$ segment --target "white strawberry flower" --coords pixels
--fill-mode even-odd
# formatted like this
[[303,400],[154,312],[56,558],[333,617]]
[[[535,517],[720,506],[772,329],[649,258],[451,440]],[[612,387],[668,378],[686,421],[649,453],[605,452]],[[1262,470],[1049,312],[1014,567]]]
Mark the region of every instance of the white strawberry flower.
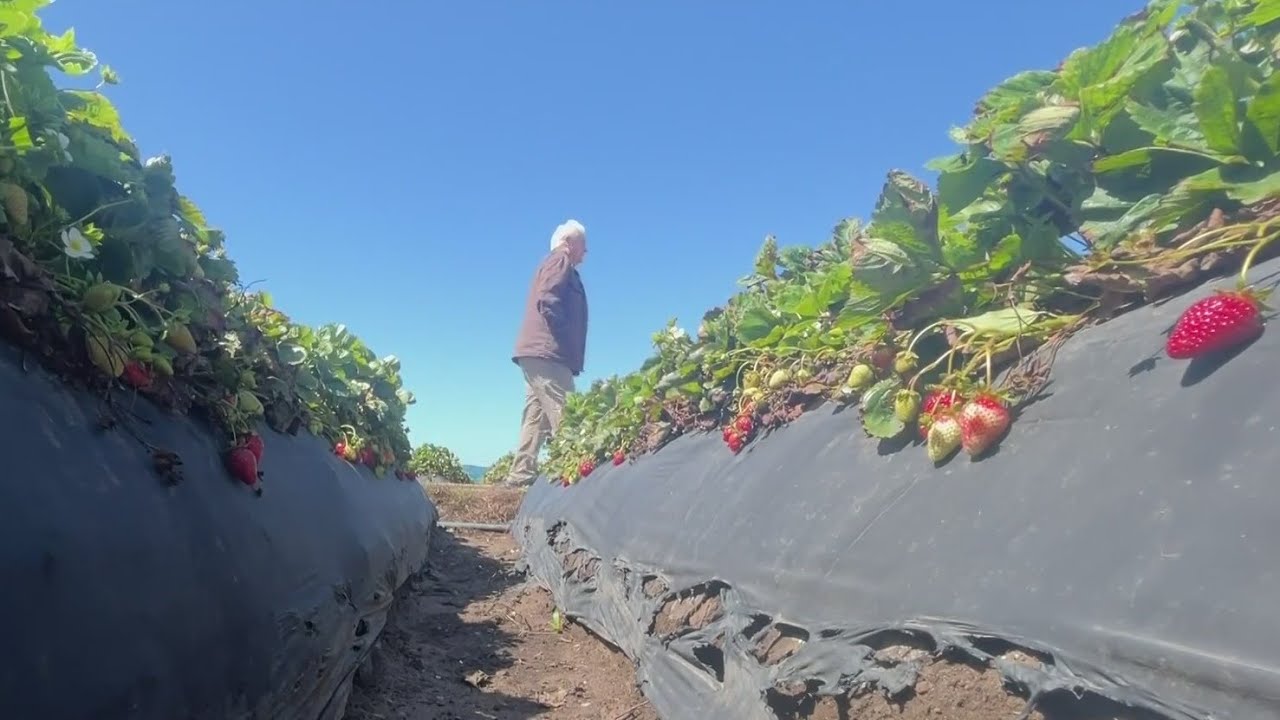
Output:
[[75,259],[91,259],[96,255],[91,243],[78,228],[72,226],[62,230],[61,237],[65,254],[69,257]]

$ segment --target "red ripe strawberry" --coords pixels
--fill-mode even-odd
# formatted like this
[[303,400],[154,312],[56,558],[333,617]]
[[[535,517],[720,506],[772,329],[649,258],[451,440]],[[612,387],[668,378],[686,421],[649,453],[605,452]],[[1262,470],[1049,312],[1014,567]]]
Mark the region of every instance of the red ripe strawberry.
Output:
[[1167,340],[1166,351],[1169,357],[1175,359],[1187,359],[1222,351],[1249,341],[1261,334],[1263,330],[1260,301],[1251,291],[1218,291],[1213,295],[1197,301],[1187,308],[1177,321]]
[[334,446],[333,451],[334,454],[341,457],[346,457],[348,447],[346,442],[342,441],[338,441]]
[[251,433],[243,440],[243,446],[250,450],[254,455],[256,460],[260,462],[264,451],[264,446],[262,438],[255,433]]
[[233,476],[244,484],[252,486],[258,482],[258,473],[257,460],[253,453],[246,447],[236,447],[227,452],[225,459],[226,466]]
[[591,474],[595,469],[595,465],[593,461],[588,459],[581,462],[579,466],[579,476],[584,478]]
[[934,416],[938,411],[952,407],[957,395],[953,390],[940,388],[931,391],[924,397],[919,420],[919,433],[922,440],[927,440],[930,427],[933,421]]
[[725,426],[722,431],[722,439],[727,442],[728,441],[737,434],[736,429],[733,424]]
[[971,456],[976,456],[988,449],[1006,432],[1010,425],[1011,419],[1008,409],[1002,400],[992,393],[981,391],[960,410],[958,418],[962,434],[961,441],[963,449]]
[[747,415],[740,415],[734,422],[734,427],[743,434],[749,434],[753,428],[753,422],[751,417]]
[[125,365],[121,376],[122,380],[131,386],[138,389],[145,389],[151,386],[153,379],[151,371],[143,364],[135,360],[130,360]]
[[730,450],[735,454],[739,453],[743,448],[745,443],[741,435],[735,435],[734,437],[730,438],[727,444]]
[[626,456],[622,450],[619,450],[614,453],[613,458],[613,464],[616,466],[620,466],[625,462]]

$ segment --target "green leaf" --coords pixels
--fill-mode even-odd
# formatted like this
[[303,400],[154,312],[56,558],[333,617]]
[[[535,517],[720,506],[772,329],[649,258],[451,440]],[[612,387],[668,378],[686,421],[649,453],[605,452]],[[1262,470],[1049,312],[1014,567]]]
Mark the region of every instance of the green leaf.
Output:
[[1228,72],[1220,66],[1214,65],[1206,69],[1195,90],[1194,110],[1202,132],[1210,149],[1225,155],[1237,154],[1240,148],[1240,137],[1237,101]]
[[974,112],[979,118],[975,120],[975,125],[981,125],[982,116],[992,116],[991,120],[1007,116],[1011,112],[1020,112],[1027,100],[1050,87],[1056,78],[1056,74],[1049,71],[1025,71],[1008,78],[987,92],[978,102]]
[[985,254],[974,236],[959,231],[946,233],[943,239],[943,252],[946,265],[951,268],[958,270],[967,268],[984,260]]
[[953,320],[948,323],[958,328],[964,333],[971,335],[975,338],[997,340],[1011,338],[1028,332],[1036,321],[1046,314],[1031,307],[1006,307],[986,312],[976,316],[959,320]]
[[22,116],[9,117],[7,124],[7,136],[11,144],[19,150],[25,150],[35,148],[26,117]]
[[307,361],[309,354],[304,348],[296,344],[288,342],[280,342],[277,347],[278,354],[281,362],[286,364],[295,366],[300,365]]
[[1055,137],[1065,135],[1067,130],[1074,125],[1080,114],[1079,105],[1055,104],[1041,107],[1031,111],[1022,117],[1018,122],[1017,129],[1024,137],[1040,133],[1047,133]]
[[208,222],[203,213],[195,203],[187,197],[180,195],[178,200],[179,206],[179,214],[183,219],[194,227],[203,229],[208,227]]
[[1249,25],[1255,27],[1259,27],[1280,20],[1280,0],[1258,0],[1252,11],[1244,18],[1244,22]]
[[1021,259],[1023,242],[1021,237],[1016,234],[1011,234],[1002,239],[999,243],[988,255],[988,267],[992,277],[996,276],[1011,267]]
[[1223,164],[1239,162],[1244,159],[1238,156],[1224,156],[1213,153],[1201,152],[1178,148],[1164,147],[1143,147],[1123,152],[1118,154],[1100,158],[1094,162],[1093,168],[1096,173],[1104,174],[1121,170],[1140,168],[1149,169],[1156,156],[1162,154],[1176,154],[1192,156]]
[[876,322],[880,316],[889,306],[889,301],[879,293],[863,285],[855,280],[851,285],[850,296],[841,309],[835,320],[834,326],[846,331],[851,331]]
[[872,226],[884,237],[890,226],[895,227],[891,238],[916,258],[939,258],[937,227],[938,208],[934,197],[927,184],[900,170],[893,170],[889,174],[872,216]]
[[1194,124],[1194,116],[1183,113],[1174,108],[1163,109],[1132,101],[1126,104],[1126,111],[1137,126],[1154,137],[1156,141],[1163,144],[1174,143],[1195,148],[1207,148],[1204,137],[1198,126]]
[[40,30],[40,21],[35,14],[36,9],[46,4],[49,0],[42,0],[10,1],[0,2],[0,37],[6,37],[18,35],[36,35]]
[[[1134,204],[1118,203],[1122,213],[1116,219],[1101,219],[1110,216],[1114,217],[1115,206],[1102,208],[1095,205],[1089,208],[1089,202],[1094,201],[1093,197],[1086,202],[1085,215],[1100,218],[1093,220],[1087,220],[1081,224],[1081,230],[1097,247],[1110,247],[1141,228],[1152,218],[1162,199],[1162,194],[1150,194]],[[1114,202],[1118,202],[1099,187],[1094,197],[1101,195]]]
[[938,202],[941,207],[953,212],[969,206],[983,196],[987,190],[998,182],[997,178],[1008,172],[1006,166],[992,159],[985,157],[979,157],[968,162],[957,165],[954,170],[942,172],[938,179]]
[[133,142],[122,126],[121,119],[116,108],[105,96],[96,92],[67,90],[59,92],[69,120],[86,124],[106,131],[115,142]]
[[894,415],[894,395],[902,387],[901,378],[894,376],[880,381],[867,390],[862,397],[861,410],[864,429],[868,435],[882,439],[897,437],[905,428],[905,424]]
[[1259,180],[1250,182],[1230,184],[1226,188],[1226,194],[1231,198],[1246,205],[1252,205],[1268,199],[1280,196],[1280,172],[1275,172]]
[[781,319],[765,307],[756,306],[747,309],[737,323],[737,335],[740,340],[748,344],[755,344],[770,336],[779,325]]
[[1280,151],[1280,73],[1273,72],[1260,86],[1248,103],[1245,114],[1246,118],[1243,143],[1247,153],[1251,158],[1269,160]]
[[113,181],[122,185],[135,181],[140,177],[141,171],[116,145],[101,135],[101,131],[95,130],[86,126],[67,127],[70,141],[69,151],[73,157],[77,167]]
[[1079,100],[1082,115],[1076,136],[1098,135],[1122,106],[1124,99],[1146,72],[1165,60],[1167,56],[1167,44],[1162,34],[1130,26],[1121,26],[1097,46],[1076,50],[1062,63],[1055,87],[1069,98]]

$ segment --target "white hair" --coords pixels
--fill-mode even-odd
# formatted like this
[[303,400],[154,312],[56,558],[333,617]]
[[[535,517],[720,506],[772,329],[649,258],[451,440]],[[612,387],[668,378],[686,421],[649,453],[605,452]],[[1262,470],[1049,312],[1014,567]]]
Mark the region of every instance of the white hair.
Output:
[[550,243],[551,250],[557,249],[572,237],[577,236],[581,237],[585,239],[586,235],[585,227],[579,222],[573,219],[569,219],[557,227],[552,235]]

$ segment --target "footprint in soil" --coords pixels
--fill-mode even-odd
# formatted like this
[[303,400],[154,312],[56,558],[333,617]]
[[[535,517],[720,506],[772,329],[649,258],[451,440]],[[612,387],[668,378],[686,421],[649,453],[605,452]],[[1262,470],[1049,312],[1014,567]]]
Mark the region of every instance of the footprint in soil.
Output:
[[407,585],[398,596],[378,645],[373,673],[354,687],[345,718],[351,720],[522,720],[533,718],[576,720],[660,720],[635,687],[634,669],[626,658],[572,624],[559,633],[551,631],[552,602],[546,590],[524,584],[524,578],[512,571],[517,549],[509,534],[452,532],[437,530],[432,540],[429,577]]

